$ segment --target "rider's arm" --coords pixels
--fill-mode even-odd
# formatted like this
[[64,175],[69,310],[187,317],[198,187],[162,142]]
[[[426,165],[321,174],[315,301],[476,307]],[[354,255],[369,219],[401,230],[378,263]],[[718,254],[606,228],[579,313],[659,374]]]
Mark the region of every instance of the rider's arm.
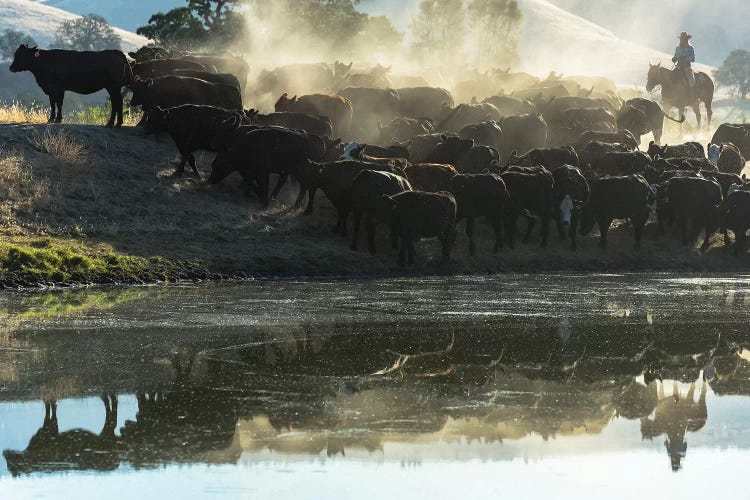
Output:
[[689,59],[691,63],[694,63],[696,59],[695,58],[695,53],[694,48],[693,46],[689,46]]

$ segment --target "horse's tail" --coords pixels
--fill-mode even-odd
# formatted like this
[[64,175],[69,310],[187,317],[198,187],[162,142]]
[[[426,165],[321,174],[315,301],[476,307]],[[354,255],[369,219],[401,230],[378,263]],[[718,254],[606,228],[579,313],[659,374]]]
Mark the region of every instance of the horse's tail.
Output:
[[713,100],[715,89],[715,85],[713,81],[707,73],[701,72],[696,75],[702,76],[704,80],[703,92],[702,93],[703,95],[699,96],[699,99],[706,103],[710,106]]
[[673,118],[666,112],[662,109],[663,116],[670,120],[678,123],[682,123],[686,120],[685,116],[682,116],[681,119],[678,120]]

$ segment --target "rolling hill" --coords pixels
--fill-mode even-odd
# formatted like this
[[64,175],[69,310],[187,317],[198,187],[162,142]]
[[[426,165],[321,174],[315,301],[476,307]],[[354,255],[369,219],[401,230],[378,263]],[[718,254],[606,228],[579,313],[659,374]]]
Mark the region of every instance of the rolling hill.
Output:
[[93,12],[105,18],[114,26],[133,32],[139,27],[145,25],[153,14],[159,11],[165,12],[173,8],[184,6],[186,2],[182,0],[98,0],[94,3],[90,0],[34,0],[39,3],[65,10],[78,15],[86,15]]
[[[57,8],[30,0],[1,0],[0,5],[0,31],[7,29],[21,30],[30,34],[39,44],[43,48],[47,47],[52,41],[57,27],[63,22],[80,17],[76,14]],[[115,27],[115,32],[121,37],[123,50],[132,50],[147,43],[147,39],[131,32]]]

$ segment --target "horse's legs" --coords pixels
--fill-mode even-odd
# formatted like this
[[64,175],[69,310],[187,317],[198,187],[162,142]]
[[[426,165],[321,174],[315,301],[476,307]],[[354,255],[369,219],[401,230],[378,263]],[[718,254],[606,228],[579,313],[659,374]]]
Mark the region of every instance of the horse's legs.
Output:
[[712,102],[708,101],[705,101],[704,104],[706,108],[707,116],[707,128],[710,129],[711,121],[713,113],[712,110]]
[[700,105],[699,101],[695,101],[697,102],[692,106],[694,113],[695,113],[698,127],[699,132],[700,131],[701,125],[701,120]]

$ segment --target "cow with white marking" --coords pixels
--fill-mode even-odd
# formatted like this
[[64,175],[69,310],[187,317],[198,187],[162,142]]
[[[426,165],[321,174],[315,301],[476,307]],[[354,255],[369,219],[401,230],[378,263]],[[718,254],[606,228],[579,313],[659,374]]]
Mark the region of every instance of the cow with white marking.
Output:
[[576,237],[578,225],[581,215],[582,206],[587,202],[590,192],[588,182],[580,170],[575,166],[565,165],[552,172],[554,180],[553,196],[554,200],[554,208],[557,213],[556,223],[560,240],[566,240],[566,227],[571,241],[571,248],[574,252],[577,248]]

